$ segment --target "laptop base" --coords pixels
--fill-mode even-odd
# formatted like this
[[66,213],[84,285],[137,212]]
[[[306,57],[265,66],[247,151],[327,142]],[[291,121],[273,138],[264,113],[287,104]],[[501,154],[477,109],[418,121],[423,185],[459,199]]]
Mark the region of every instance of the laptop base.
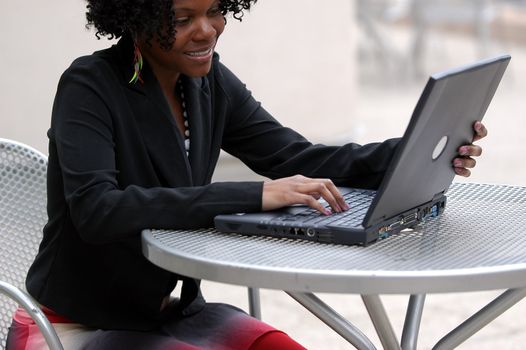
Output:
[[267,212],[251,214],[251,219],[256,215],[260,216],[260,222],[254,225],[252,219],[244,224],[243,214],[239,214],[237,222],[225,222],[221,220],[216,220],[216,227],[219,231],[224,232],[237,233],[249,236],[253,235],[305,240],[322,243],[349,245],[360,245],[365,246],[380,239],[384,239],[405,229],[410,229],[431,218],[439,215],[444,211],[446,203],[446,196],[442,196],[437,199],[392,218],[387,220],[383,221],[381,225],[373,226],[367,229],[360,226],[355,228],[343,227],[336,225],[328,225],[321,227],[311,226],[307,226],[300,222],[289,222],[285,225],[280,223],[274,224],[270,222],[274,216],[274,212]]

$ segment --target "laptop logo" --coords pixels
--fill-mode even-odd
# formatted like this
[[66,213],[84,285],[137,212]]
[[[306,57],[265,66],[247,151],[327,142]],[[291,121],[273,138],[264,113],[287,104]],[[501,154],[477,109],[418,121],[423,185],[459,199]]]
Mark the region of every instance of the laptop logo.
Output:
[[443,136],[439,141],[435,147],[432,153],[432,159],[435,160],[442,154],[447,144],[448,140],[448,136]]

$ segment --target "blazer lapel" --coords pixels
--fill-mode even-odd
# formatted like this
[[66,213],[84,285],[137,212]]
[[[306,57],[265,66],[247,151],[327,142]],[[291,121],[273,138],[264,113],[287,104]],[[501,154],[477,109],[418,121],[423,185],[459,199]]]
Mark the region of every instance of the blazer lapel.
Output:
[[129,100],[137,123],[151,159],[164,185],[173,187],[180,186],[193,186],[192,173],[189,161],[185,154],[184,141],[172,116],[170,108],[152,71],[145,62],[141,73],[144,83],[127,84],[129,88],[135,92],[130,95]]
[[204,185],[210,181],[209,176],[211,173],[208,168],[210,163],[211,142],[212,134],[211,136],[212,128],[211,124],[212,116],[212,111],[209,87],[207,83],[207,79],[197,78],[189,78],[184,80],[184,84],[186,105],[188,115],[190,132],[190,151],[189,158],[194,185]]
[[128,38],[122,38],[116,46],[118,53],[121,67],[130,67],[122,72],[123,84],[127,87],[129,94],[129,101],[147,149],[154,166],[164,185],[173,186],[182,186],[203,185],[210,182],[215,162],[211,164],[212,122],[212,116],[211,93],[208,79],[184,77],[183,83],[190,130],[190,155],[186,156],[184,145],[184,140],[178,129],[168,104],[154,74],[145,60],[142,72],[143,83],[138,82],[134,84],[128,83],[132,75],[133,59],[133,42]]

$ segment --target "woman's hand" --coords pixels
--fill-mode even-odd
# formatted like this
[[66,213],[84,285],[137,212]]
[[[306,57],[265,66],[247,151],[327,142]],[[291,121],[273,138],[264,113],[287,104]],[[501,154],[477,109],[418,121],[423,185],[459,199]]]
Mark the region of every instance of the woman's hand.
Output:
[[262,210],[272,210],[291,205],[298,204],[306,205],[321,212],[326,215],[330,215],[331,211],[326,209],[317,199],[323,198],[330,206],[334,212],[341,212],[347,210],[348,207],[339,191],[330,179],[314,179],[299,175],[265,182],[263,187],[262,206]]
[[[453,161],[453,165],[455,173],[460,176],[467,177],[471,176],[471,171],[468,169],[474,168],[476,164],[476,160],[472,157],[479,157],[482,153],[482,148],[479,146],[471,144],[462,145],[458,150],[460,157],[455,158]],[[487,129],[480,121],[476,121],[473,126],[475,133],[473,138],[473,142],[477,141],[487,136]]]

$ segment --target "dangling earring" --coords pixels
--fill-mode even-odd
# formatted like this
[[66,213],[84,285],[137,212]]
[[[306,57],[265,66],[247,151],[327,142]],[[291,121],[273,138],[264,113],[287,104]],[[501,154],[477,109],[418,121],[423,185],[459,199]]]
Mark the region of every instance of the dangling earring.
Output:
[[133,65],[134,69],[134,73],[129,83],[131,83],[135,84],[138,80],[140,83],[144,83],[140,75],[143,65],[143,58],[139,48],[137,44],[135,42],[134,44],[134,63]]

